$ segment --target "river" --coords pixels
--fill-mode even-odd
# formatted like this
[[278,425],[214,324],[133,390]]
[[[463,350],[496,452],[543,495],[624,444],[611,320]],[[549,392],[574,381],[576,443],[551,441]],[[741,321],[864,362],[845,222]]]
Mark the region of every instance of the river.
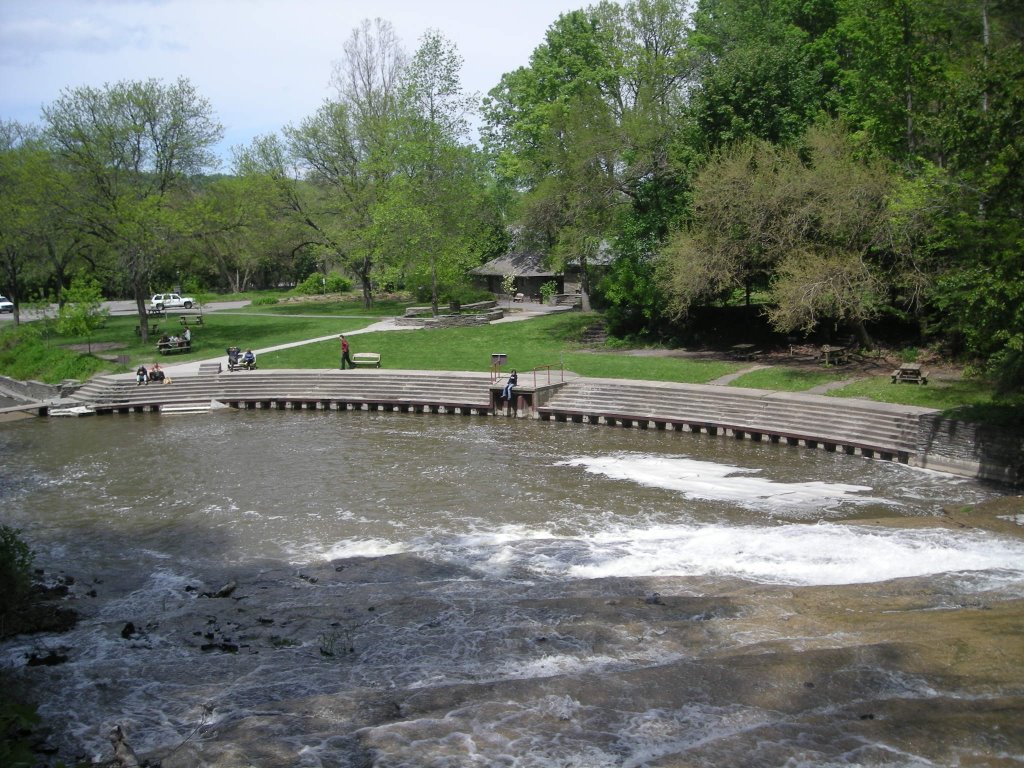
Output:
[[[1019,765],[1024,761],[1024,536],[1024,508],[1004,489],[883,461],[700,435],[470,416],[223,410],[203,416],[135,415],[17,422],[0,429],[3,522],[20,528],[48,578],[73,577],[69,602],[82,617],[70,633],[12,637],[0,644],[0,663],[38,703],[55,761],[111,759],[110,730],[120,724],[138,755],[170,766],[518,766],[854,766]],[[47,653],[68,656],[62,665],[26,666],[26,658]]]

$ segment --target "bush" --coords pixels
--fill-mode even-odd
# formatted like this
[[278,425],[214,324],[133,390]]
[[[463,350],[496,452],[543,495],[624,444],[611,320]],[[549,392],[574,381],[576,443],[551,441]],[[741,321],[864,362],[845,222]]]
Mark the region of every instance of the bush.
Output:
[[558,286],[556,282],[552,280],[550,280],[541,285],[540,290],[542,301],[545,304],[549,303],[551,299],[558,291]]
[[31,575],[33,560],[33,555],[27,544],[20,538],[19,531],[6,525],[0,525],[0,615],[5,614],[21,605],[26,598],[31,587]]
[[251,300],[250,305],[255,306],[274,305],[279,303],[278,298],[271,296],[260,296]]
[[338,274],[330,274],[326,276],[319,273],[313,273],[295,287],[293,293],[304,295],[316,295],[324,293],[344,293],[352,290],[352,281]]

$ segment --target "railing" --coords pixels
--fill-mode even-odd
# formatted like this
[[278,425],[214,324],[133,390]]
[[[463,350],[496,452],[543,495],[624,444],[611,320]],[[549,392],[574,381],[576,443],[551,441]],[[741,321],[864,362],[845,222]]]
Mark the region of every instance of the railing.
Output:
[[533,373],[533,385],[535,389],[538,385],[538,372],[546,372],[547,376],[547,381],[541,383],[552,384],[552,370],[557,368],[559,376],[558,381],[564,383],[564,367],[562,363],[544,365],[536,366],[526,373]]

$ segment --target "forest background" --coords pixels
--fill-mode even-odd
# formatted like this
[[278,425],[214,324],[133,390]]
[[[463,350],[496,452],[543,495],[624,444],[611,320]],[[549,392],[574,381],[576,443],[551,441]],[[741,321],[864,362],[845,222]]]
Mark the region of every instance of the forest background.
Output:
[[996,377],[1004,392],[1019,390],[1024,379],[1024,138],[1024,0],[700,0],[692,7],[675,0],[637,0],[588,6],[555,18],[526,66],[505,74],[485,98],[462,92],[459,53],[440,31],[427,30],[412,53],[404,50],[387,20],[365,21],[346,38],[331,76],[334,95],[307,119],[233,150],[228,170],[213,151],[223,132],[212,105],[187,81],[129,81],[69,89],[42,110],[39,125],[0,121],[0,287],[16,308],[33,301],[80,302],[96,295],[133,298],[142,316],[148,295],[175,286],[197,291],[238,292],[342,275],[353,281],[367,306],[380,294],[402,289],[437,308],[467,295],[470,269],[509,251],[536,251],[556,270],[575,263],[583,269],[585,300],[601,310],[615,335],[651,341],[699,342],[720,331],[725,309],[749,336],[827,340],[852,335],[866,348],[882,337],[929,344]]

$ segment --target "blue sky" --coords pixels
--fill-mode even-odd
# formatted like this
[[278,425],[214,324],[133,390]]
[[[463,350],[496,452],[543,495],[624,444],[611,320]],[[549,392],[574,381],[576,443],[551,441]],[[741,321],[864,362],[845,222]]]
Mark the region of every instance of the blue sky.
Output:
[[426,29],[437,29],[456,45],[464,60],[462,79],[466,91],[484,94],[497,84],[502,74],[524,65],[560,13],[593,4],[585,0],[532,0],[486,3],[463,0],[377,0],[362,3],[343,0],[0,0],[0,119],[38,124],[42,105],[54,102],[64,88],[156,77],[170,83],[184,75],[211,104],[226,131],[221,154],[227,158],[231,146],[245,144],[258,135],[276,132],[286,124],[298,124],[334,92],[329,86],[332,64],[342,57],[342,43],[363,19],[380,17],[391,22],[407,50],[413,52]]

